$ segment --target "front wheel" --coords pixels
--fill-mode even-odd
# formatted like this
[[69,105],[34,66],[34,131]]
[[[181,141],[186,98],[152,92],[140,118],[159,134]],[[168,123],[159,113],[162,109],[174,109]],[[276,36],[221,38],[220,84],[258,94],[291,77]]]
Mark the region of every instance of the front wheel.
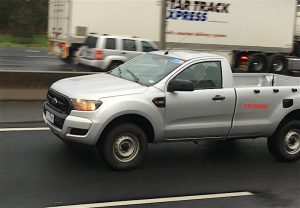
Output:
[[290,121],[281,127],[277,133],[272,137],[268,139],[268,148],[270,152],[274,157],[280,161],[286,161],[288,162],[298,160],[300,157],[300,121]]
[[130,123],[125,123],[117,126],[110,130],[108,133],[103,139],[98,146],[101,155],[105,163],[109,165],[112,169],[119,170],[127,170],[132,169],[138,166],[143,160],[146,154],[147,150],[147,139],[146,135],[142,129],[138,126],[134,124]]

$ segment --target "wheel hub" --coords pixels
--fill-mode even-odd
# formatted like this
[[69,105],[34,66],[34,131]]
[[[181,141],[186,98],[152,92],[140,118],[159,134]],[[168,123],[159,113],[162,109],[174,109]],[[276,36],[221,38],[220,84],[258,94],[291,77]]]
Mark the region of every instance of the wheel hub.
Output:
[[127,152],[129,150],[130,146],[130,144],[126,143],[124,143],[120,145],[120,147],[122,151],[123,152]]
[[120,136],[115,140],[113,148],[113,153],[116,159],[120,161],[121,162],[129,162],[134,159],[137,155],[140,147],[139,148],[139,143],[137,137],[131,134],[125,134]]
[[291,130],[286,134],[284,142],[286,144],[284,144],[286,152],[290,154],[295,154],[299,152],[300,150],[300,136],[299,132],[295,130]]
[[273,63],[273,67],[274,71],[278,72],[282,70],[283,68],[283,63],[280,61],[276,61]]
[[260,61],[256,61],[258,62],[253,63],[255,71],[261,71],[263,68],[263,63]]

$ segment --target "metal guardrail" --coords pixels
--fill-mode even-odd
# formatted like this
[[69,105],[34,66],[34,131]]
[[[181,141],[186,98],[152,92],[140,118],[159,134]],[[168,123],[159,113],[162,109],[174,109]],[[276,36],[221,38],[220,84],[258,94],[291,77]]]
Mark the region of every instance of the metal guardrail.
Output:
[[65,78],[90,74],[94,74],[94,72],[71,72],[49,71],[34,71],[12,70],[0,70],[0,101],[32,101],[45,100],[46,98],[47,92],[52,83],[58,80]]

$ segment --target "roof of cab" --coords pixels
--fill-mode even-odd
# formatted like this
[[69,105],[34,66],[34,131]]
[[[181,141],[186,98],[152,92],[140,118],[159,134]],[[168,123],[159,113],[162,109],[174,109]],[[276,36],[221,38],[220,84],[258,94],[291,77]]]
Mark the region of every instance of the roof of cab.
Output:
[[224,57],[213,54],[200,52],[199,51],[181,50],[170,50],[167,55],[165,55],[166,50],[161,50],[157,51],[150,52],[153,54],[163,55],[166,56],[174,58],[182,59],[183,60],[187,60],[203,58],[219,58],[223,59]]

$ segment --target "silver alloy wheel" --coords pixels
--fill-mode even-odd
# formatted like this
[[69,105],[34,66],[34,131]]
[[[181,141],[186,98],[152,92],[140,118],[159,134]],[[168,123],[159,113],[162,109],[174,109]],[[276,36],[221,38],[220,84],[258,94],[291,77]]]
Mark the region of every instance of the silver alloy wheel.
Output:
[[137,155],[139,151],[140,147],[140,145],[138,139],[135,135],[127,133],[119,136],[115,141],[113,147],[113,153],[116,159],[121,162],[129,162],[133,160]]
[[284,66],[282,61],[278,60],[276,60],[273,64],[273,71],[278,72],[282,71],[283,67]]
[[286,135],[284,141],[284,145],[285,151],[289,154],[294,155],[292,154],[297,154],[300,150],[300,135],[298,130],[290,130]]

